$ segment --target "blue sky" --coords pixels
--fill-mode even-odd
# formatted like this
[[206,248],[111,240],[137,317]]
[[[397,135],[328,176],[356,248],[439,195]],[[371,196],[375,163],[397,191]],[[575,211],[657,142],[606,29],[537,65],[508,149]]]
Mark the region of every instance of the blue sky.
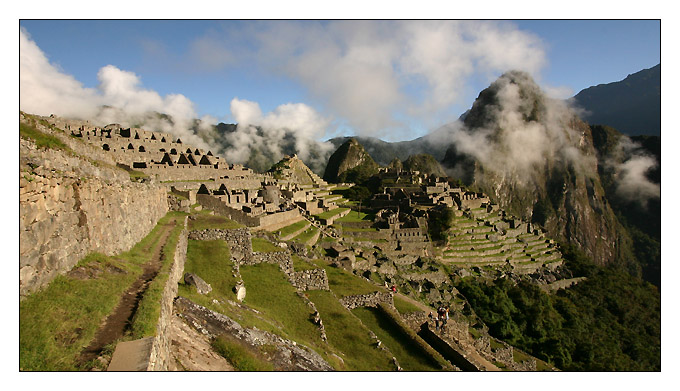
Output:
[[[316,126],[327,126],[331,131],[313,133],[322,138],[347,133],[378,136],[392,141],[415,138],[457,117],[471,106],[478,93],[505,70],[524,66],[544,88],[555,96],[568,97],[589,86],[621,80],[627,75],[660,63],[660,21],[612,20],[549,21],[543,20],[475,22],[464,21],[455,26],[431,27],[435,22],[420,22],[416,26],[389,23],[355,22],[170,21],[22,20],[20,26],[61,74],[73,76],[85,88],[97,89],[101,82],[97,72],[109,65],[136,76],[139,88],[156,92],[161,97],[179,93],[192,102],[197,117],[208,115],[217,121],[234,122],[251,118],[281,118],[281,104],[303,104],[296,109],[311,108],[315,113],[308,116]],[[243,102],[255,102],[260,111],[258,115],[241,109]],[[480,25],[471,29],[465,26],[475,23]],[[411,41],[403,43],[399,36]]]

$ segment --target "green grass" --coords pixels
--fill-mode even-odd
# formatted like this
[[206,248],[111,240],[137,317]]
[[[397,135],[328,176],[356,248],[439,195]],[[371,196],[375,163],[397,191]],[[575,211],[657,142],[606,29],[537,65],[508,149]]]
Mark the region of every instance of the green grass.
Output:
[[324,221],[329,219],[347,210],[349,210],[349,208],[335,208],[337,209],[330,210],[319,214],[313,215],[315,217],[320,220]]
[[200,213],[192,215],[196,219],[190,219],[188,223],[188,230],[192,231],[194,230],[198,231],[206,229],[230,229],[243,228],[244,226],[226,217],[217,215],[210,215],[206,213]]
[[71,149],[57,137],[41,132],[33,125],[25,123],[19,123],[20,137],[34,142],[38,148],[45,149],[58,149],[73,153]]
[[302,220],[287,226],[277,231],[278,235],[282,237],[290,235],[300,230],[309,224],[308,220]]
[[315,263],[326,270],[329,281],[329,287],[338,297],[353,295],[366,294],[384,290],[384,288],[378,286],[348,272],[342,269],[331,266],[327,264],[322,260],[314,260]]
[[397,295],[394,295],[394,304],[397,310],[401,314],[403,314],[423,311],[421,308]]
[[352,310],[352,313],[360,319],[364,325],[373,331],[378,337],[389,349],[397,359],[401,367],[407,371],[430,371],[441,370],[441,366],[436,361],[431,358],[415,343],[409,338],[408,334],[377,308],[370,308],[360,307]]
[[[188,240],[187,253],[184,272],[194,273],[210,284],[214,291],[219,294],[220,298],[225,298],[231,300],[236,300],[236,295],[232,290],[238,281],[236,277],[233,277],[232,271],[233,263],[231,260],[229,248],[225,241],[221,240],[204,241],[194,240]],[[185,288],[195,291],[195,288],[189,288]]]
[[248,305],[262,312],[280,328],[286,337],[309,346],[321,346],[322,342],[317,328],[311,321],[311,309],[296,293],[296,289],[290,284],[278,265],[262,263],[255,265],[241,267],[240,271],[246,286],[247,292],[244,302]]
[[148,287],[139,303],[132,322],[131,329],[131,338],[136,339],[156,335],[158,321],[160,314],[162,297],[174,260],[174,254],[179,240],[179,236],[184,227],[183,224],[184,216],[179,212],[171,212],[171,216],[175,216],[175,226],[167,239],[163,252],[162,265],[157,275]]
[[274,371],[273,365],[269,362],[253,347],[245,345],[239,342],[233,337],[226,335],[222,335],[213,340],[211,344],[215,351],[229,361],[237,371]]
[[257,237],[252,237],[251,239],[253,252],[281,252],[285,250],[275,245],[266,239]]
[[297,271],[309,270],[318,269],[319,267],[308,262],[302,259],[297,255],[294,254],[290,257],[292,258],[293,266],[294,270]]
[[[64,275],[58,276],[44,289],[29,296],[20,302],[19,346],[20,350],[20,369],[31,371],[67,371],[87,369],[91,363],[82,366],[77,363],[77,359],[82,349],[89,345],[101,323],[112,311],[125,291],[142,273],[141,265],[149,261],[154,249],[159,243],[162,226],[177,216],[172,212],[160,220],[155,228],[129,251],[113,257],[92,253],[83,258],[76,266],[101,271],[98,277],[82,280]],[[110,267],[117,268],[124,272],[117,272]]]
[[338,300],[328,291],[309,291],[307,293],[310,299],[316,306],[323,320],[329,343],[332,347],[340,352],[345,365],[343,369],[353,371],[387,371],[395,369],[388,354],[378,349],[369,335],[368,331],[354,315],[340,304]]
[[310,226],[309,228],[294,238],[293,240],[300,243],[306,243],[320,230],[314,226]]

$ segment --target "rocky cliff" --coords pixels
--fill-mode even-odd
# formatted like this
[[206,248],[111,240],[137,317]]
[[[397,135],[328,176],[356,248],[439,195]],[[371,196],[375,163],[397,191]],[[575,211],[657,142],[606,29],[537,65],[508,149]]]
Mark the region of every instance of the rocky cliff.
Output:
[[352,138],[340,146],[330,157],[324,174],[323,179],[329,182],[352,182],[359,183],[367,179],[378,171],[379,166],[371,157],[357,140]]
[[443,163],[455,175],[474,188],[486,193],[503,208],[521,217],[542,225],[552,237],[578,246],[597,263],[605,264],[619,257],[628,258],[630,240],[608,203],[598,174],[596,153],[590,128],[586,123],[582,122],[564,102],[549,99],[528,74],[521,72],[507,72],[481,93],[464,119],[464,125],[451,133],[450,138],[454,145],[448,150]]
[[403,170],[410,171],[418,171],[425,174],[430,175],[434,175],[439,177],[443,177],[448,176],[438,161],[431,155],[423,153],[425,154],[410,155],[408,159],[403,162]]
[[166,188],[156,184],[132,182],[127,172],[112,165],[92,158],[99,156],[99,152],[87,145],[22,114],[21,122],[47,137],[61,140],[67,146],[63,149],[39,148],[33,140],[22,137],[20,141],[20,221],[20,295],[26,295],[46,285],[59,274],[67,272],[82,258],[90,252],[99,252],[110,255],[127,250],[149,233],[168,209]]

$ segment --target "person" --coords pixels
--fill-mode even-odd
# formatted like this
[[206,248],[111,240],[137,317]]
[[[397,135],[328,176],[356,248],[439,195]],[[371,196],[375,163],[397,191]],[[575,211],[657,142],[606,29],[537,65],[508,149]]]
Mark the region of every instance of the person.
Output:
[[396,293],[397,291],[395,284],[394,286],[393,284],[391,288],[392,292]]
[[439,330],[439,317],[436,317],[435,320],[435,330]]

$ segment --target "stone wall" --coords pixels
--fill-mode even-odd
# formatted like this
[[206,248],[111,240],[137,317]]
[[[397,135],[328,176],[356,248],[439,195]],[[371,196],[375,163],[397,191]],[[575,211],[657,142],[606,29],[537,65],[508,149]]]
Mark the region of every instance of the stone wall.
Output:
[[[26,295],[46,285],[59,274],[66,273],[81,259],[90,252],[99,252],[110,255],[126,251],[149,233],[168,210],[167,193],[165,188],[157,184],[131,182],[127,172],[100,162],[91,161],[86,157],[57,150],[38,150],[33,142],[20,139],[20,228],[20,295]],[[68,140],[83,150],[87,149],[84,144]]]
[[303,217],[297,208],[287,211],[270,214],[255,216],[250,216],[245,212],[229,207],[218,198],[210,195],[202,194],[197,194],[196,198],[199,204],[205,208],[210,209],[219,214],[246,226],[258,229],[265,229],[271,231],[282,228],[286,226],[294,223],[303,219]]
[[312,269],[308,270],[305,270],[294,272],[288,276],[292,285],[301,291],[312,290],[329,290],[328,279],[325,269]]
[[342,305],[348,309],[351,310],[358,307],[377,307],[381,303],[386,303],[391,306],[394,306],[393,296],[391,292],[375,292],[368,294],[347,296],[343,297],[339,300]]
[[153,343],[147,369],[149,371],[167,371],[169,362],[171,358],[171,342],[169,332],[171,322],[173,314],[173,303],[178,291],[178,284],[183,275],[186,258],[188,241],[187,228],[187,219],[185,216],[184,229],[180,234],[174,255],[174,261],[169,273],[167,281],[165,285],[161,301],[161,310]]

